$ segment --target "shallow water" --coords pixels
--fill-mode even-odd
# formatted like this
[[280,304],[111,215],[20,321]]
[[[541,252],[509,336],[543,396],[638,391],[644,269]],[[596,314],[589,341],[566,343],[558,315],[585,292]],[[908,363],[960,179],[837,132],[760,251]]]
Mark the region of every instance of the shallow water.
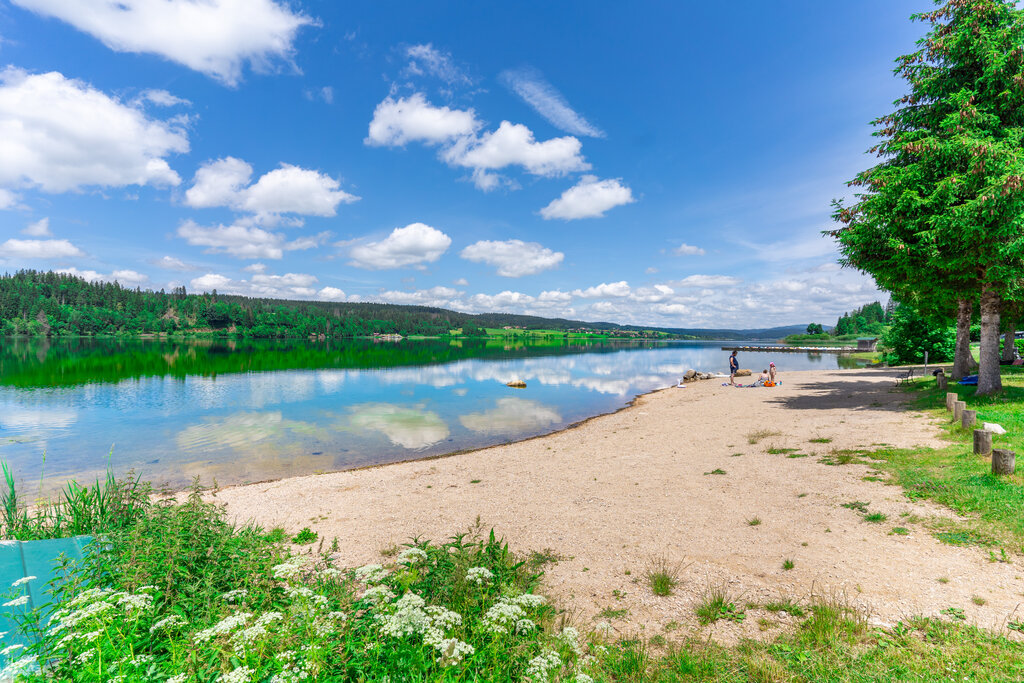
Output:
[[[199,476],[204,483],[233,484],[412,459],[512,441],[558,430],[581,419],[623,408],[635,395],[674,384],[688,368],[725,372],[728,357],[720,342],[623,342],[571,344],[560,340],[537,343],[410,341],[377,344],[359,340],[342,343],[124,342],[77,341],[46,343],[0,340],[0,460],[8,461],[20,482],[41,481],[44,489],[71,478],[90,479],[110,466],[119,474],[132,470],[154,483],[180,487]],[[784,376],[786,370],[835,369],[842,360],[833,354],[746,354],[740,354],[741,366],[758,370],[774,359]],[[527,381],[527,389],[513,389],[504,385],[515,378]]]

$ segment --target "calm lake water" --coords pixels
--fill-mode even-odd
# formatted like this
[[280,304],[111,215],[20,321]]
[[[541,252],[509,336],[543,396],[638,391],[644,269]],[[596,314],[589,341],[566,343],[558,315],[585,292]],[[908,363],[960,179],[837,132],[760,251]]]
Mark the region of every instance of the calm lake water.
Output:
[[[688,368],[724,372],[728,361],[721,342],[504,343],[492,341],[443,341],[284,343],[134,341],[130,342],[0,340],[0,460],[6,460],[22,483],[42,480],[45,489],[71,478],[90,479],[110,466],[118,475],[132,469],[154,483],[181,487],[198,475],[204,483],[233,484],[417,458],[512,441],[557,430],[582,419],[622,408],[637,394],[674,384]],[[831,354],[747,354],[741,354],[741,365],[758,371],[773,359],[781,370],[835,369],[843,359]],[[511,389],[504,384],[514,378],[527,381],[527,389]]]

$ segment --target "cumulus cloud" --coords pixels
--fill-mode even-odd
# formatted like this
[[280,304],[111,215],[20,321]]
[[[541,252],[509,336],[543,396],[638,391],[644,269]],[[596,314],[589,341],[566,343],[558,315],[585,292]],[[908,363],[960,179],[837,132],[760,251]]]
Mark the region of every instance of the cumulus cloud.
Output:
[[326,286],[318,290],[316,298],[323,301],[343,302],[348,300],[346,293],[342,290],[338,288]]
[[328,234],[324,232],[313,238],[307,237],[288,242],[283,234],[271,232],[258,227],[239,224],[204,227],[188,219],[177,229],[177,235],[185,239],[189,245],[207,247],[204,253],[221,253],[244,259],[282,259],[284,251],[301,250],[312,248],[319,245]]
[[375,270],[417,266],[437,261],[451,244],[451,238],[441,231],[422,223],[414,223],[402,228],[396,228],[383,240],[355,246],[350,250],[350,264],[362,268]]
[[451,85],[472,85],[473,81],[463,70],[456,65],[450,53],[433,47],[431,43],[410,46],[406,50],[406,55],[409,61],[406,68],[407,73],[415,75],[429,75],[437,78]]
[[486,312],[510,312],[522,309],[535,303],[535,297],[519,292],[506,290],[494,295],[480,293],[472,295],[466,302],[466,308],[471,311]]
[[145,0],[11,0],[15,4],[44,16],[57,18],[98,39],[111,49],[120,52],[155,54],[205,74],[231,87],[239,82],[244,64],[248,62],[254,69],[265,71],[276,61],[290,62],[293,51],[293,42],[299,29],[317,23],[312,18],[294,12],[284,4],[269,0]]
[[46,259],[51,260],[84,256],[83,252],[66,239],[40,240],[9,239],[0,245],[0,258],[11,259]]
[[180,123],[152,119],[139,109],[125,104],[80,81],[69,79],[56,72],[34,75],[11,66],[0,72],[0,187],[37,187],[48,192],[64,192],[88,186],[117,187],[132,185],[177,186],[181,178],[169,166],[166,157],[173,153],[183,153],[189,150],[188,138]]
[[592,286],[582,290],[578,289],[573,291],[573,295],[583,298],[597,298],[612,297],[617,298],[626,297],[631,294],[631,289],[626,280],[613,283],[602,283],[596,286]]
[[395,304],[429,306],[434,307],[447,307],[452,305],[455,299],[462,293],[452,288],[443,286],[436,286],[428,289],[409,291],[398,291],[392,290],[380,292],[378,296],[380,300]]
[[177,258],[169,256],[164,256],[152,263],[161,269],[184,272],[196,270],[196,267],[188,264]]
[[118,269],[109,274],[105,274],[92,270],[83,270],[73,267],[56,270],[56,272],[77,276],[82,278],[91,282],[101,281],[110,282],[117,282],[123,286],[130,287],[136,287],[144,285],[149,282],[149,277],[136,271],[128,269]]
[[592,124],[570,106],[564,96],[556,89],[535,69],[524,68],[504,71],[499,77],[502,83],[557,128],[571,134],[595,137],[604,137],[605,133]]
[[535,274],[557,266],[564,260],[564,253],[555,252],[537,243],[528,243],[514,239],[505,241],[479,241],[464,248],[460,253],[461,258],[474,262],[483,262],[498,268],[497,274],[506,277],[518,277]]
[[696,274],[684,278],[678,282],[679,286],[684,287],[693,287],[714,288],[732,286],[739,284],[741,280],[733,276]]
[[410,142],[419,142],[429,146],[441,145],[440,158],[450,165],[469,169],[477,188],[488,191],[507,181],[493,171],[517,165],[532,175],[550,177],[591,168],[580,153],[581,143],[577,138],[569,136],[541,141],[536,140],[533,132],[526,126],[503,121],[496,130],[479,133],[483,126],[472,109],[462,110],[433,106],[421,92],[406,98],[388,97],[376,107],[365,144],[377,146],[402,146]]
[[364,143],[375,146],[402,146],[410,142],[419,142],[429,145],[441,144],[459,138],[475,134],[481,124],[476,119],[474,110],[451,109],[447,106],[436,107],[428,103],[423,93],[417,93],[407,98],[387,98],[377,105]]
[[672,251],[677,255],[705,255],[706,251],[702,248],[684,243],[682,243]]
[[47,237],[52,236],[49,226],[49,219],[47,216],[27,225],[21,232],[26,235],[34,237]]
[[318,282],[317,277],[311,274],[289,273],[282,275],[259,273],[255,274],[248,280],[243,279],[235,280],[222,274],[210,272],[192,279],[189,284],[191,289],[198,292],[206,292],[216,289],[219,293],[234,294],[247,296],[286,299],[315,299],[337,301],[349,300],[342,291],[331,287],[325,287],[318,290],[315,286]]
[[603,216],[605,212],[614,207],[635,202],[631,189],[621,184],[620,179],[599,180],[595,175],[584,175],[576,185],[565,191],[562,195],[540,210],[542,217],[546,219],[556,218],[570,220]]
[[253,170],[245,161],[232,157],[205,162],[196,172],[192,186],[185,193],[186,204],[195,208],[224,207],[260,214],[294,213],[304,215],[335,216],[338,204],[355,202],[360,198],[341,190],[339,181],[318,172],[286,164],[261,176],[255,183],[249,185]]

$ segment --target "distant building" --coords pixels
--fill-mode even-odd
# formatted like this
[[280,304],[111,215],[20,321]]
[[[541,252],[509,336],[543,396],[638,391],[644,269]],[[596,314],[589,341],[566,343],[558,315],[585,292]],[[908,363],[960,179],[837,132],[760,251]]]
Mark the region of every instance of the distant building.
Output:
[[878,337],[862,337],[857,339],[857,352],[875,352],[877,349],[877,345]]

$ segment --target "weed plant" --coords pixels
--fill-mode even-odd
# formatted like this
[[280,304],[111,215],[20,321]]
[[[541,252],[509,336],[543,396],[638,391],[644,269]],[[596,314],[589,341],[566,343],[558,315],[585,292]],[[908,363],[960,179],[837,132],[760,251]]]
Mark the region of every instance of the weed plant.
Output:
[[658,596],[668,596],[672,594],[673,590],[679,583],[679,575],[680,569],[678,565],[671,564],[666,558],[663,557],[656,560],[648,569],[646,573],[647,582],[653,593]]

